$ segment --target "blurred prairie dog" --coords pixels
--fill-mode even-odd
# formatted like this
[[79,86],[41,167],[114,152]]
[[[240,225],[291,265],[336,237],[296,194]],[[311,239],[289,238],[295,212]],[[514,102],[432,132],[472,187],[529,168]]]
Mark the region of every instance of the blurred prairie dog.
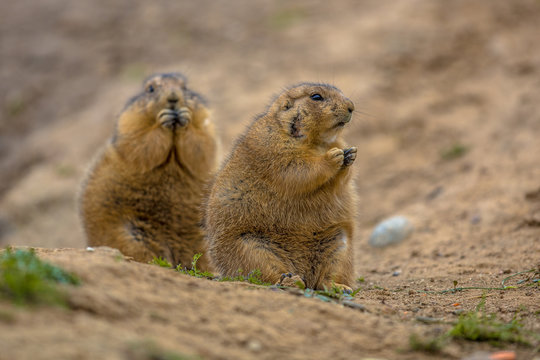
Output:
[[[157,74],[145,80],[143,91],[129,101],[119,117],[114,136],[102,151],[88,173],[83,185],[79,200],[84,228],[89,246],[110,246],[139,261],[147,262],[160,255],[174,265],[190,266],[193,254],[205,251],[203,231],[200,226],[203,189],[215,168],[216,138],[213,125],[209,120],[209,111],[202,97],[187,87],[186,78],[179,73]],[[202,268],[208,268],[207,256],[203,256],[197,264]]]
[[224,276],[234,276],[240,268],[245,273],[258,269],[262,271],[263,280],[275,283],[283,279],[282,274],[295,274],[310,288],[319,289],[334,285],[348,290],[353,281],[353,252],[352,245],[355,211],[355,195],[352,187],[350,166],[356,158],[357,148],[345,146],[340,136],[342,130],[351,119],[354,105],[339,89],[327,84],[302,83],[282,92],[273,102],[265,113],[258,117],[238,140],[230,156],[213,181],[205,207],[205,226],[212,265]]

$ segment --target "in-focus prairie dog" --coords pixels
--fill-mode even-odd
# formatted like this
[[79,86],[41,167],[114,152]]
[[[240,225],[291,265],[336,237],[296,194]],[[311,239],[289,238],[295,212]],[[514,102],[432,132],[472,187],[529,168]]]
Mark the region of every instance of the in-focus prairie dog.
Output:
[[353,273],[352,245],[355,211],[355,195],[352,188],[350,166],[356,158],[357,148],[345,146],[340,136],[343,128],[350,120],[355,105],[338,89],[328,84],[302,83],[281,93],[263,114],[257,117],[237,142],[230,156],[214,179],[205,207],[205,225],[211,261],[214,267],[224,276],[234,276],[240,268],[245,273],[258,269],[262,271],[263,280],[276,283],[285,272],[298,275],[308,287],[318,289],[334,284],[345,289],[352,285]]
[[[102,151],[89,171],[80,195],[80,210],[89,246],[111,246],[139,261],[146,262],[160,256],[175,265],[179,263],[189,267],[194,253],[205,252],[200,209],[204,187],[215,167],[216,140],[213,125],[209,120],[209,111],[202,97],[187,87],[186,78],[179,73],[151,75],[144,83],[143,91],[128,102],[118,119],[116,130],[111,140]],[[207,255],[198,261],[200,268],[207,268]]]

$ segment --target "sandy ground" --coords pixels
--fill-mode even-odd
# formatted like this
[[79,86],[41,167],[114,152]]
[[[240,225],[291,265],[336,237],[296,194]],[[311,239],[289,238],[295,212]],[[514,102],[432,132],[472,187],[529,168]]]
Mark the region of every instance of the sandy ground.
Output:
[[[418,315],[456,321],[456,310],[472,310],[480,301],[482,289],[442,294],[423,293],[460,286],[497,287],[509,274],[540,267],[540,49],[538,45],[540,5],[539,1],[361,1],[231,2],[220,1],[174,2],[53,0],[45,2],[23,0],[0,5],[0,245],[39,246],[39,255],[80,275],[84,285],[69,292],[70,310],[51,308],[25,309],[0,302],[0,359],[101,358],[106,359],[151,358],[156,348],[204,358],[375,358],[387,359],[461,358],[480,350],[496,351],[491,344],[453,341],[437,355],[409,351],[409,334],[433,335],[449,329],[449,325],[419,323]],[[228,153],[234,139],[280,88],[303,80],[332,82],[354,101],[357,109],[345,138],[360,151],[354,166],[359,200],[358,229],[355,245],[356,277],[365,279],[354,302],[366,306],[366,311],[239,283],[222,283],[192,278],[155,266],[122,260],[112,251],[87,252],[76,209],[75,196],[89,161],[111,133],[116,116],[147,74],[172,70],[187,73],[193,87],[209,99],[222,142],[221,157]],[[487,292],[486,309],[506,321],[518,313],[528,330],[540,333],[540,288],[523,286],[512,290]],[[406,216],[415,224],[415,232],[402,243],[384,249],[371,248],[366,241],[377,221],[397,214]],[[539,356],[534,347],[508,345],[522,360]],[[447,151],[461,147],[465,153],[454,158]]]

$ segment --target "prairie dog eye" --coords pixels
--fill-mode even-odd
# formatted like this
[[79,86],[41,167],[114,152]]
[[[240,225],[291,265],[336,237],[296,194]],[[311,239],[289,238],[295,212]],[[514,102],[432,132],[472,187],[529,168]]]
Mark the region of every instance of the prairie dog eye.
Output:
[[146,89],[146,90],[148,93],[152,93],[156,90],[155,89],[153,85],[149,85]]
[[316,94],[311,95],[310,98],[315,101],[323,101],[324,99],[321,95],[316,93]]

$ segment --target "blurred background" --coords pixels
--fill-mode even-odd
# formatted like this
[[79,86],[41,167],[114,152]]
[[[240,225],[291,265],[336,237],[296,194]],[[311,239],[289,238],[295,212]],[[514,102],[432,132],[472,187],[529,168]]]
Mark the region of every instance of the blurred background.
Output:
[[[193,88],[208,98],[223,146],[222,155],[228,152],[234,139],[258,112],[262,112],[272,96],[288,85],[302,81],[325,81],[338,87],[357,105],[352,124],[345,131],[348,142],[360,150],[355,166],[360,205],[356,261],[376,268],[390,268],[396,256],[429,258],[442,248],[456,247],[445,253],[459,264],[471,241],[500,255],[509,244],[516,250],[510,262],[535,261],[530,246],[537,246],[540,202],[524,195],[540,187],[540,2],[536,0],[458,0],[442,1],[422,0],[258,1],[246,0],[152,1],[130,0],[117,1],[21,0],[0,2],[0,244],[52,247],[81,247],[85,245],[76,210],[75,196],[89,162],[111,134],[117,117],[128,98],[140,91],[142,79],[155,72],[180,71],[187,75]],[[376,250],[366,250],[366,241],[374,223],[397,213],[411,218],[417,230],[405,249],[398,247],[385,262],[372,260]]]

